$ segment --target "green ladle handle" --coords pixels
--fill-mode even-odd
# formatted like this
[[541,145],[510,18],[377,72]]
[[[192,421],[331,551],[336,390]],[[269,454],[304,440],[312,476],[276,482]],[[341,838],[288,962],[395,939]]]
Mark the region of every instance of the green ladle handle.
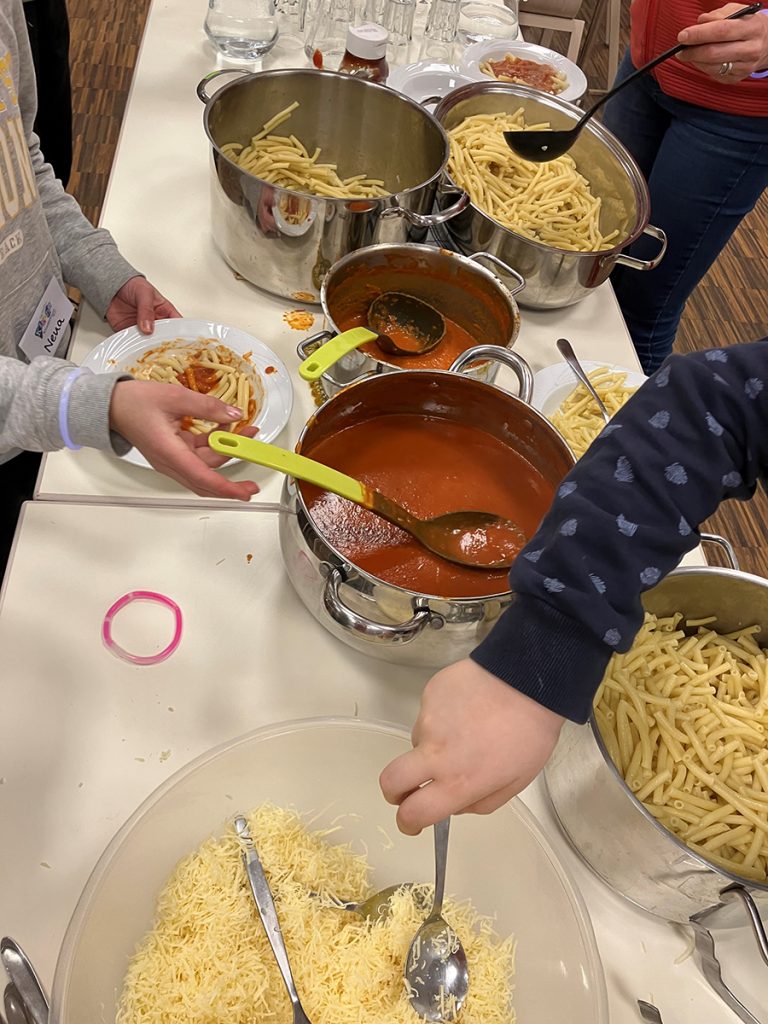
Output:
[[237,458],[270,468],[304,481],[368,507],[369,503],[364,485],[353,478],[320,463],[285,449],[234,433],[223,431],[214,431],[209,435],[208,442],[211,449],[224,456]]
[[366,328],[358,327],[341,333],[321,346],[299,365],[299,374],[305,381],[316,381],[342,357],[367,342],[376,340],[378,335]]

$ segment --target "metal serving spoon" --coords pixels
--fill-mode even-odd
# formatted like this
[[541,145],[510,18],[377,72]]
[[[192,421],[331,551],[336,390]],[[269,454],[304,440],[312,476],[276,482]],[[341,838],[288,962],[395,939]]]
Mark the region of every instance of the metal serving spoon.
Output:
[[[561,130],[536,130],[504,131],[504,137],[509,148],[523,158],[535,162],[544,162],[552,160],[560,156],[572,147],[585,125],[604,104],[617,93],[642,75],[688,48],[688,44],[677,44],[638,69],[600,98],[580,119],[572,128]],[[732,20],[757,13],[763,5],[758,2],[737,11],[722,20]]]
[[299,375],[305,380],[312,381],[318,379],[341,358],[367,342],[376,341],[384,351],[398,355],[413,356],[429,352],[439,344],[445,334],[445,321],[442,315],[429,304],[413,296],[399,292],[384,292],[369,305],[367,319],[370,330],[362,327],[353,328],[338,335],[318,348],[299,366]]
[[355,479],[316,461],[279,447],[225,431],[214,431],[208,437],[209,446],[218,453],[256,463],[305,481],[359,504],[410,533],[426,548],[449,561],[469,567],[487,569],[505,568],[510,566],[528,539],[515,522],[495,514],[479,511],[456,511],[428,519],[420,519],[392,500]]
[[611,416],[576,356],[570,342],[563,338],[557,340],[556,344],[559,351],[577,378],[584,386],[596,403],[606,423],[610,420]]
[[311,1024],[301,1004],[295,985],[272,894],[251,835],[246,819],[238,815],[234,821],[234,827],[241,844],[242,858],[259,915],[289,996],[292,1006],[294,1024]]
[[48,1024],[49,1012],[49,1002],[44,989],[30,961],[19,945],[12,938],[4,937],[0,942],[0,960],[10,980],[4,991],[3,1000],[7,1024]]
[[436,872],[434,899],[431,912],[416,934],[407,955],[404,973],[408,987],[410,1002],[419,1016],[429,1021],[453,1021],[466,998],[469,985],[469,978],[466,954],[458,936],[442,916],[450,819],[445,819],[434,826]]

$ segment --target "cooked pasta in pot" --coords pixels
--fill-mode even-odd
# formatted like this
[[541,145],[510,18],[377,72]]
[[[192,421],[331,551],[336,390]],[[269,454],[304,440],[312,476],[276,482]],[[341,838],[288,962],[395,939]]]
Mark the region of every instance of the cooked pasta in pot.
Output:
[[221,146],[222,153],[240,167],[262,180],[283,188],[324,197],[358,199],[383,197],[389,195],[382,179],[373,179],[362,173],[345,178],[340,177],[336,163],[320,163],[321,149],[317,147],[311,154],[298,138],[292,134],[288,136],[274,135],[274,131],[289,119],[300,104],[296,101],[270,119],[252,138],[250,144],[228,143]]
[[583,252],[594,252],[612,248],[619,234],[617,229],[605,235],[600,230],[601,199],[593,195],[588,181],[577,169],[573,158],[567,154],[545,163],[527,161],[515,154],[505,142],[503,132],[527,129],[542,130],[549,128],[549,123],[526,125],[521,108],[512,114],[499,113],[470,115],[448,132],[451,149],[449,171],[454,182],[469,194],[473,204],[504,227],[524,236],[559,249]]

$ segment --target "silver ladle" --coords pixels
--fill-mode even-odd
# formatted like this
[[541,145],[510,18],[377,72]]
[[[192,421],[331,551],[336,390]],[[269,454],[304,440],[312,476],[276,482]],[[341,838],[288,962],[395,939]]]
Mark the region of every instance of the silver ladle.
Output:
[[432,1022],[453,1021],[466,998],[469,982],[466,953],[456,933],[442,916],[447,860],[447,852],[450,822],[449,818],[435,824],[434,831],[436,871],[434,898],[431,912],[416,934],[407,954],[404,972],[411,1004],[420,1017]]
[[[580,119],[572,128],[561,130],[536,130],[504,131],[504,137],[509,148],[522,158],[535,162],[546,162],[561,156],[573,146],[582,130],[604,104],[621,90],[641,76],[682,51],[689,48],[689,44],[677,44],[638,69],[600,98]],[[759,1],[737,11],[722,20],[732,20],[757,13],[763,6]]]
[[610,420],[611,416],[576,356],[570,342],[563,338],[557,340],[556,344],[559,351],[567,363],[578,380],[582,383],[598,406],[603,417],[606,423]]

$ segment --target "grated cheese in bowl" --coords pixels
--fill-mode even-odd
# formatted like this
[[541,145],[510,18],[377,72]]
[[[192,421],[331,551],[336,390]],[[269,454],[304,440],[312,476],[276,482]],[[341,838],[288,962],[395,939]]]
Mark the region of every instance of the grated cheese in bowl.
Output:
[[[414,1024],[419,1019],[408,1001],[403,974],[404,961],[415,932],[424,919],[423,906],[431,903],[431,886],[419,885],[395,893],[386,919],[372,923],[333,905],[333,897],[360,901],[372,893],[367,858],[354,853],[349,845],[327,842],[334,829],[312,832],[295,812],[264,804],[249,816],[249,824],[272,889],[297,988],[312,1024]],[[208,841],[181,862],[159,896],[154,924],[130,961],[117,1014],[117,1024],[292,1024],[291,1007],[251,895],[234,831]],[[515,941],[496,937],[491,918],[479,915],[468,901],[461,903],[448,899],[443,914],[460,937],[467,954],[471,979],[469,995],[457,1019],[464,1024],[513,1024],[512,991]]]

